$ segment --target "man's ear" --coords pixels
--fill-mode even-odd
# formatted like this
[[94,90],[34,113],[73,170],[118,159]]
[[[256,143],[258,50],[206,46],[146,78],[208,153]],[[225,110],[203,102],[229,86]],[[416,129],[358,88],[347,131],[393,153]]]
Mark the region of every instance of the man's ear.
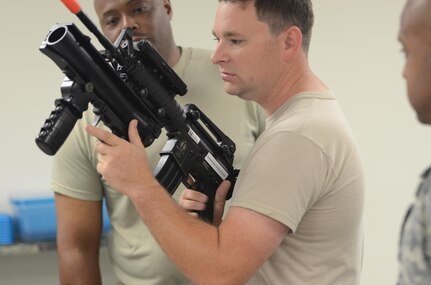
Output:
[[284,47],[286,58],[287,59],[291,57],[295,54],[301,49],[302,49],[302,40],[303,38],[301,30],[296,26],[292,26],[282,32],[281,36],[283,37]]
[[163,0],[163,6],[166,11],[168,16],[171,21],[173,13],[172,6],[170,0]]

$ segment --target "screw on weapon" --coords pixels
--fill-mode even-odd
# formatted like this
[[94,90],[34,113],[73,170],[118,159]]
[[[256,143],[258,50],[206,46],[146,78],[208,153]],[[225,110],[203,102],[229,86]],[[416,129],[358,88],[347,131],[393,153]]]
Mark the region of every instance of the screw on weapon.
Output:
[[166,116],[166,112],[165,108],[160,108],[157,110],[157,114],[159,118],[164,118]]
[[144,88],[140,90],[140,94],[139,94],[141,98],[148,98],[148,90],[145,88]]
[[87,82],[85,85],[85,91],[88,93],[93,93],[94,91],[94,84],[91,82]]

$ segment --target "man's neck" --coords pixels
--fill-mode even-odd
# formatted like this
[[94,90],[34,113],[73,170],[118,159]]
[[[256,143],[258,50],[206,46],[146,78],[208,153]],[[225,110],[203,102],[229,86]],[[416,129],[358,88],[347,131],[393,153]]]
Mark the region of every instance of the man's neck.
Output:
[[292,74],[286,74],[283,80],[280,81],[280,85],[272,91],[272,96],[268,96],[262,106],[268,114],[272,114],[282,105],[289,99],[297,94],[305,92],[322,92],[330,90],[308,67],[304,67],[303,71],[296,69],[290,73]]
[[176,65],[180,58],[182,51],[181,47],[175,46],[173,46],[171,50],[167,59],[166,58],[166,63],[167,61],[168,65],[172,67]]

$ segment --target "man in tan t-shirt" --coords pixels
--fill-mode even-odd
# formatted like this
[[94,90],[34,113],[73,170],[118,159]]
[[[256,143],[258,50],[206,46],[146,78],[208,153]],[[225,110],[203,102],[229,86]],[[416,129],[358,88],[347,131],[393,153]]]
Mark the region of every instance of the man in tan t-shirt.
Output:
[[[362,256],[362,217],[364,197],[364,177],[356,145],[348,124],[334,96],[326,85],[311,71],[307,60],[313,22],[311,0],[287,0],[281,1],[259,0],[220,0],[212,32],[218,41],[212,60],[219,68],[226,92],[256,102],[264,108],[268,116],[266,129],[258,139],[240,172],[229,209],[224,219],[217,219],[210,225],[185,212],[169,199],[164,190],[152,175],[147,163],[146,152],[139,139],[135,121],[131,122],[129,129],[131,141],[127,142],[105,131],[89,126],[86,130],[101,141],[96,147],[99,159],[98,170],[110,184],[130,198],[155,238],[167,255],[194,284],[211,284],[332,285],[359,284]],[[191,210],[199,210],[205,207],[205,196],[196,191],[186,190],[180,200],[182,207]],[[219,217],[229,184],[225,182],[219,187],[217,200],[214,206]]]

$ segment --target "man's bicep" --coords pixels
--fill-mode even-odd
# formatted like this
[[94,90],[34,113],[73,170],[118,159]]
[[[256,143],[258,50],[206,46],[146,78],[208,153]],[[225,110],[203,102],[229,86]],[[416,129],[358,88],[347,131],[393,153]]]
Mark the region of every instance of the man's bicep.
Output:
[[56,193],[55,197],[57,220],[57,238],[59,243],[65,243],[69,244],[78,243],[86,243],[88,244],[93,243],[98,244],[100,238],[102,226],[102,201],[88,201],[76,199],[71,197]]

